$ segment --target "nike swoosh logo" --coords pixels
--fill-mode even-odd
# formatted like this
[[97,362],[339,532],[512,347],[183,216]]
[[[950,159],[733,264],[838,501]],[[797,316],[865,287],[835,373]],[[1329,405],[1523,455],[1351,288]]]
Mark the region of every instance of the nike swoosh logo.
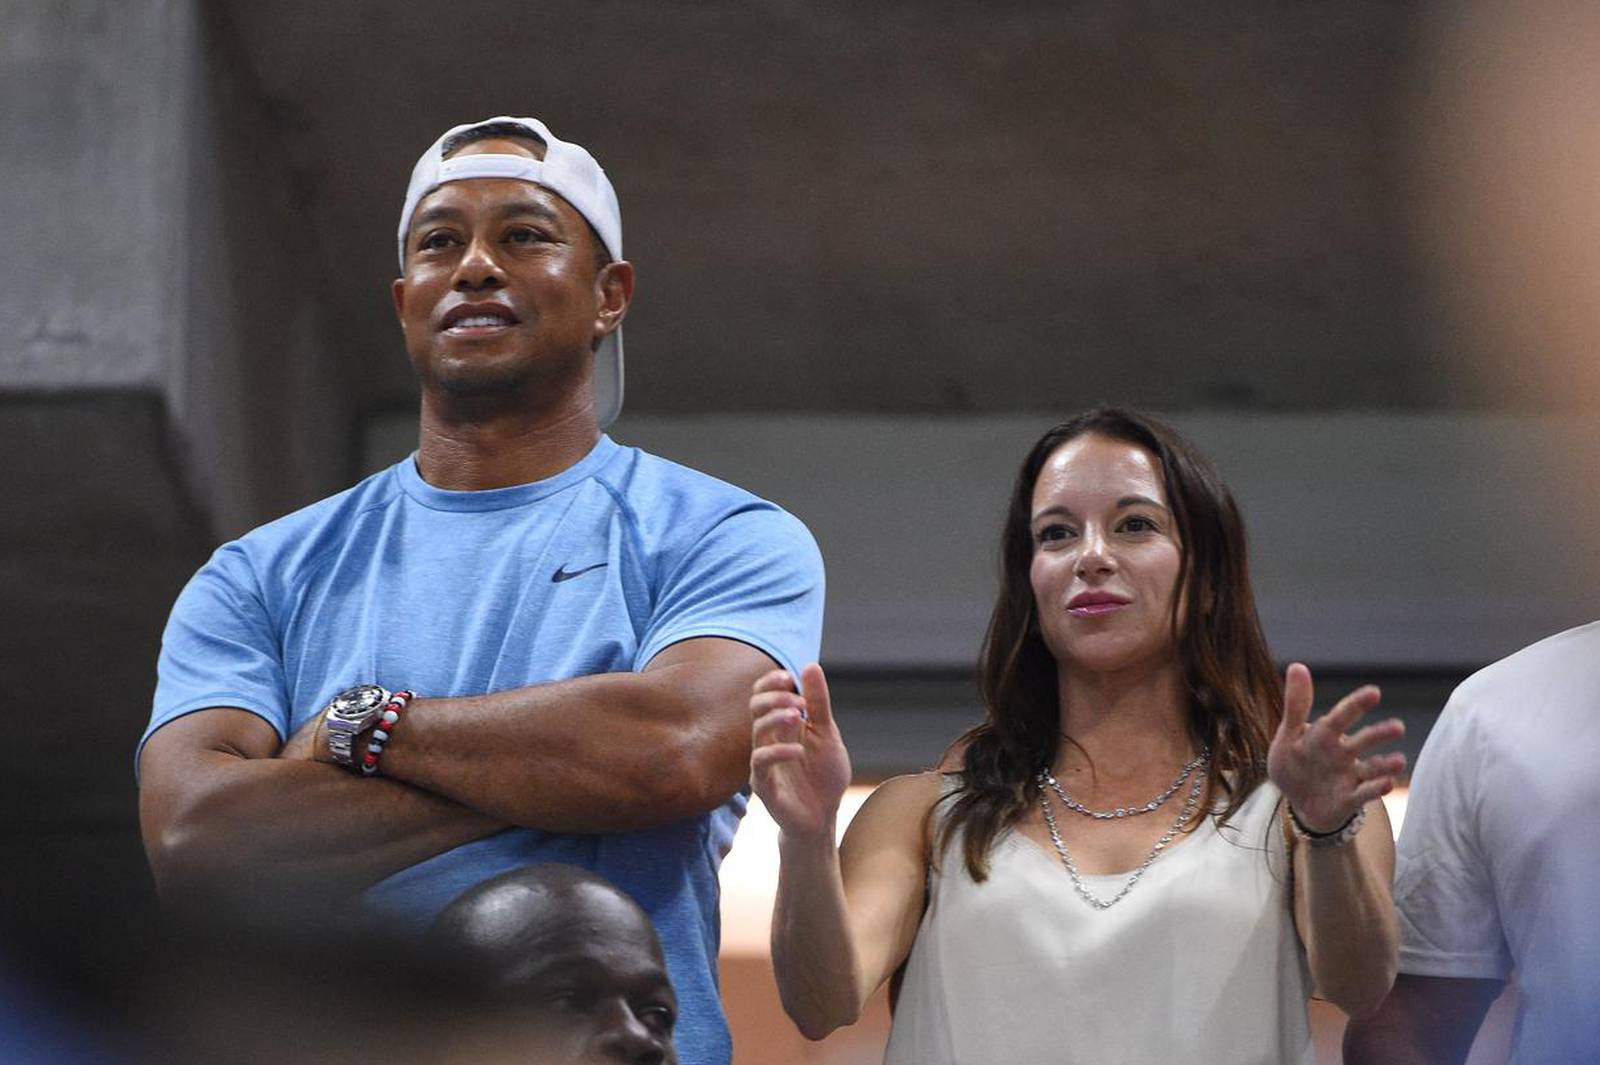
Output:
[[607,566],[609,562],[601,562],[585,568],[573,571],[568,571],[562,566],[551,576],[552,583],[560,583],[577,577],[597,569]]

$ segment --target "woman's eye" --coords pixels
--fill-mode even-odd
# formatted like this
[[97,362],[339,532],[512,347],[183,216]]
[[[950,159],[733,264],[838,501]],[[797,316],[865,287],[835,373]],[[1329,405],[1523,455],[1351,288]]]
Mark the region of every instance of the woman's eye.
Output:
[[1072,535],[1072,530],[1068,526],[1057,524],[1041,527],[1035,534],[1036,543],[1043,544],[1064,541]]
[[1151,532],[1158,531],[1158,527],[1154,521],[1148,518],[1139,516],[1131,516],[1124,521],[1123,530],[1131,532]]

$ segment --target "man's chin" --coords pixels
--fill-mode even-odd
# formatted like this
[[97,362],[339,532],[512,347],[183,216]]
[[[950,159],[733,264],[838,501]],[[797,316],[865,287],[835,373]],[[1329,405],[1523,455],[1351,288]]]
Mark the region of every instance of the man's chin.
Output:
[[534,383],[528,366],[509,360],[502,361],[489,359],[467,360],[450,359],[434,361],[420,369],[423,388],[460,400],[512,395],[529,390]]
[[573,383],[554,366],[539,364],[522,356],[481,354],[474,358],[434,358],[420,364],[413,360],[419,372],[423,387],[447,399],[464,401],[526,396],[531,397],[540,393],[561,393]]
[[431,381],[439,390],[452,397],[462,399],[485,398],[518,394],[526,391],[530,383],[526,374],[481,372],[448,373],[434,376]]

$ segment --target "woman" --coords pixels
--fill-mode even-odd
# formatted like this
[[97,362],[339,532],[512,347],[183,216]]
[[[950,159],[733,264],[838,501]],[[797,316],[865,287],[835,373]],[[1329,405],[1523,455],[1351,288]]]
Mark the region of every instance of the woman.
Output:
[[1354,1015],[1376,1008],[1394,977],[1398,936],[1391,896],[1393,841],[1381,801],[1404,766],[1404,755],[1371,753],[1403,732],[1395,719],[1351,730],[1380,699],[1375,687],[1360,688],[1310,724],[1311,675],[1296,663],[1280,686],[1254,612],[1241,517],[1210,465],[1175,431],[1135,412],[1096,409],[1051,430],[1030,451],[1017,480],[1004,528],[1002,584],[980,659],[986,720],[961,738],[953,772],[896,777],[873,793],[836,849],[834,819],[850,773],[821,670],[767,674],[753,694],[753,786],[780,825],[781,869],[773,929],[773,956],[785,1009],[811,1039],[856,1020],[869,994],[904,965],[886,1063],[1171,1061],[1314,1062],[1304,1001],[1313,989]]

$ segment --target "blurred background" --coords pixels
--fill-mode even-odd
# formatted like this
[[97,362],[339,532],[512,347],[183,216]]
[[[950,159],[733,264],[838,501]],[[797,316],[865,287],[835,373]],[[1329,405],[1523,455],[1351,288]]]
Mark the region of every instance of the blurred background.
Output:
[[[927,765],[977,715],[971,670],[993,589],[1001,505],[1022,452],[1049,425],[1095,402],[1129,403],[1165,413],[1211,454],[1239,496],[1252,532],[1256,590],[1275,653],[1311,664],[1326,703],[1355,683],[1379,681],[1414,754],[1454,683],[1533,639],[1600,616],[1600,297],[1600,19],[1591,4],[1482,2],[807,2],[252,0],[0,0],[0,481],[2,878],[0,974],[68,1017],[113,1018],[147,941],[153,904],[137,835],[132,747],[147,717],[160,631],[174,595],[217,543],[342,487],[413,449],[416,394],[389,305],[397,214],[413,160],[448,125],[501,113],[537,115],[596,154],[616,184],[640,289],[628,321],[627,408],[611,434],[766,494],[809,523],[829,563],[825,654],[861,784]],[[740,1063],[878,1061],[883,1015],[812,1047],[778,1013],[764,952],[770,845],[757,810],[728,862],[725,985]],[[1339,1018],[1320,1017],[1331,1058]]]

